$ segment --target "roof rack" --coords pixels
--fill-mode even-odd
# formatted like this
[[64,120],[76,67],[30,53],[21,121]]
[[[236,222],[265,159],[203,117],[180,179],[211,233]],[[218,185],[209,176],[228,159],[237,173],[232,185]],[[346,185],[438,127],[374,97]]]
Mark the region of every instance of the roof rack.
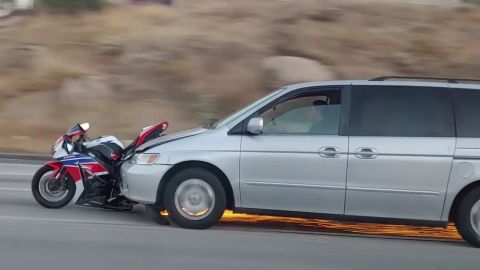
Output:
[[449,83],[470,82],[480,82],[480,80],[476,79],[465,79],[455,78],[435,77],[426,77],[418,76],[420,77],[412,76],[381,76],[383,77],[379,77],[368,80],[371,81],[383,81],[391,79],[405,79],[426,80],[436,80],[445,81]]

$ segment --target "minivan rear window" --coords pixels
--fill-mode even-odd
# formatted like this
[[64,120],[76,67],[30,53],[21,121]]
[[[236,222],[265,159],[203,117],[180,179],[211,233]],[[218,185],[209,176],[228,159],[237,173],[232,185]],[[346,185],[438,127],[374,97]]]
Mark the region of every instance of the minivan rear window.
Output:
[[353,86],[350,114],[349,134],[355,136],[384,136],[407,137],[455,137],[455,126],[452,102],[448,88],[421,87],[401,86]]
[[470,89],[452,89],[451,92],[453,97],[455,109],[457,132],[457,137],[469,137],[476,138],[480,137],[480,90]]

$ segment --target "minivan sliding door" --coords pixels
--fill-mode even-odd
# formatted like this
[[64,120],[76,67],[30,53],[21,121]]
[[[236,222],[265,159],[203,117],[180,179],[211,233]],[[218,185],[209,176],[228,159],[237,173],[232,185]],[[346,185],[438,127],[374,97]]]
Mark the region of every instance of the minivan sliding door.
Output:
[[424,220],[440,220],[455,148],[455,132],[454,115],[451,97],[448,88],[373,85],[355,85],[352,90],[350,113],[348,166],[345,215]]

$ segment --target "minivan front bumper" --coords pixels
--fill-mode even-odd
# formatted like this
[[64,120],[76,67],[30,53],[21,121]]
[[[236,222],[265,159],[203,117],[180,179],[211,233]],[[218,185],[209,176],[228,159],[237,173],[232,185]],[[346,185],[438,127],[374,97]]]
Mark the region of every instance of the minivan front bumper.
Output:
[[126,162],[121,166],[121,174],[122,180],[120,185],[121,195],[133,201],[146,204],[152,204],[156,203],[158,186],[163,176],[173,165],[139,165]]

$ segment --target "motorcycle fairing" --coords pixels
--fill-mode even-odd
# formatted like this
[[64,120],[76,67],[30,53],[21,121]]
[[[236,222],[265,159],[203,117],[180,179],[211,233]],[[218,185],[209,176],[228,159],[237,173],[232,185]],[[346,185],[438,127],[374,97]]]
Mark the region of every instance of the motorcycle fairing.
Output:
[[162,122],[161,122],[151,126],[145,127],[139,135],[139,136],[134,139],[131,144],[126,147],[123,153],[123,157],[122,158],[123,160],[127,160],[132,157],[134,151],[143,144],[156,138],[162,136],[161,134],[167,129],[169,125],[168,122],[164,121]]
[[[87,177],[92,176],[103,175],[108,174],[108,170],[91,157],[82,154],[74,153],[74,154],[57,159],[57,162],[61,163],[63,168],[65,168],[72,178],[73,181],[76,182],[82,180],[82,170],[88,174]],[[51,176],[55,178],[56,177],[55,173]],[[54,168],[54,165],[46,164]]]
[[58,179],[59,173],[64,174],[68,173],[74,182],[76,186],[76,190],[75,195],[72,202],[77,203],[82,196],[85,189],[85,185],[84,181],[103,175],[107,175],[109,174],[108,170],[95,160],[91,157],[77,153],[73,153],[73,154],[60,158],[55,161],[49,162],[46,164],[54,169],[52,176],[52,180]]
[[149,137],[155,135],[160,134],[168,128],[168,122],[164,121],[149,127],[146,127],[138,137],[137,141],[135,143],[135,148],[139,146],[150,139]]

